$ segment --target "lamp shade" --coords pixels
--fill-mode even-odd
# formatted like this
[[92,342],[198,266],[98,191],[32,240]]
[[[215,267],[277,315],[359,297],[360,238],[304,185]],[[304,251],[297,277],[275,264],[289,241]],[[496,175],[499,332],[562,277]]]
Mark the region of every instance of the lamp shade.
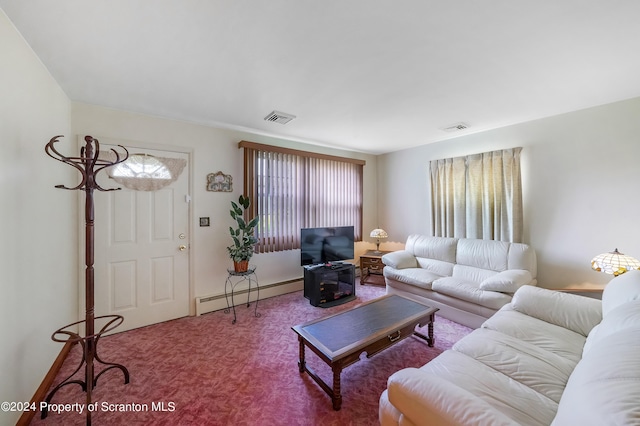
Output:
[[371,238],[382,239],[388,238],[388,236],[387,232],[382,229],[378,228],[371,231],[370,236]]
[[617,276],[633,269],[640,269],[640,261],[630,256],[627,256],[615,249],[613,252],[604,253],[594,257],[591,261],[592,269]]

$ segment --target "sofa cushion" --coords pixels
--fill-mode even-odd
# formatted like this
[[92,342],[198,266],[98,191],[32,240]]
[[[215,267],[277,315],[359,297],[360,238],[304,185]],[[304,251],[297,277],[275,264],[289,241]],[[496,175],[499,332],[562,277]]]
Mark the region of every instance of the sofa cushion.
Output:
[[554,401],[559,402],[568,379],[575,366],[574,362],[569,361],[555,354],[524,341],[494,330],[480,328],[475,330],[454,345],[452,349],[475,359],[546,396]]
[[616,277],[610,281],[603,291],[602,300],[602,304],[603,318],[609,312],[618,306],[629,301],[640,299],[640,270],[632,270]]
[[482,327],[502,332],[516,338],[553,353],[570,361],[575,365],[581,358],[582,352],[586,337],[581,334],[536,318],[514,310],[511,304],[504,306],[490,318],[483,323]]
[[581,334],[586,337],[590,332],[602,319],[602,305],[599,300],[532,286],[523,286],[514,294],[512,304],[513,309],[529,316],[540,319],[546,322],[566,328]]
[[533,279],[535,279],[537,275],[537,260],[535,250],[526,244],[518,243],[512,243],[509,248],[508,261],[508,265],[507,269],[522,269],[530,271]]
[[414,286],[426,289],[431,290],[433,281],[442,278],[442,276],[425,269],[419,268],[414,268],[396,269],[388,266],[383,269],[383,274],[385,278],[389,278],[393,280],[408,284],[414,285]]
[[418,266],[422,268],[426,269],[435,273],[442,276],[451,276],[454,268],[454,264],[434,259],[422,258],[417,258]]
[[640,329],[640,300],[635,300],[619,306],[607,314],[602,321],[602,322],[592,329],[588,336],[583,349],[583,357],[592,346],[612,334],[629,329]]
[[[549,425],[553,418],[557,409],[557,403],[523,384],[481,362],[459,352],[451,350],[447,350],[430,362],[423,366],[420,370],[447,381],[474,395],[480,400],[488,402],[492,409],[500,412],[520,425]],[[459,406],[455,401],[450,401],[452,411]],[[461,424],[477,424],[473,420]],[[390,401],[396,405],[393,399]]]
[[443,294],[493,309],[499,309],[511,300],[511,296],[499,292],[485,291],[479,289],[477,284],[454,277],[443,277],[434,281],[431,286],[433,290]]
[[380,424],[397,424],[409,426],[453,426],[462,425],[487,426],[520,426],[521,424],[511,419],[493,407],[489,401],[479,398],[468,390],[430,373],[414,368],[407,368],[392,375],[388,381],[388,389],[384,391],[380,399]]
[[560,402],[557,414],[552,424],[554,426],[593,425],[626,425],[637,424],[640,417],[640,359],[640,328],[612,334],[601,340],[587,352],[570,377]]
[[455,263],[456,259],[456,248],[458,240],[454,238],[439,237],[435,237],[420,235],[410,235],[407,239],[404,249],[412,253],[417,257],[428,258],[451,263]]
[[508,269],[508,255],[510,243],[501,241],[473,239],[460,239],[458,243],[455,263],[494,271],[502,271]]
[[509,293],[515,293],[516,290],[522,286],[528,284],[532,281],[532,276],[530,272],[526,270],[514,269],[500,272],[488,278],[481,282],[479,287],[481,290],[485,290]]
[[454,265],[452,274],[449,275],[462,280],[472,282],[478,285],[485,280],[495,275],[497,273],[494,271],[471,266],[455,264],[457,265]]

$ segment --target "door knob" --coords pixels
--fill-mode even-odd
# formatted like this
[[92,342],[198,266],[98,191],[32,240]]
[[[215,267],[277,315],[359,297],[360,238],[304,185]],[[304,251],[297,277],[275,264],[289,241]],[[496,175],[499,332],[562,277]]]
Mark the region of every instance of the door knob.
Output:
[[187,249],[186,245],[180,245],[179,248],[180,251],[185,251]]

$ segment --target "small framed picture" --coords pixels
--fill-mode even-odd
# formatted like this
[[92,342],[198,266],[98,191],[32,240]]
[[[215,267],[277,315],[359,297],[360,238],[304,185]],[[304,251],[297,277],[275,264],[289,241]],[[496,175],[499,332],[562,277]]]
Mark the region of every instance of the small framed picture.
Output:
[[232,175],[226,175],[220,171],[215,173],[211,173],[207,175],[207,191],[218,192],[232,192]]
[[208,217],[199,217],[200,227],[206,227],[210,226],[210,218]]

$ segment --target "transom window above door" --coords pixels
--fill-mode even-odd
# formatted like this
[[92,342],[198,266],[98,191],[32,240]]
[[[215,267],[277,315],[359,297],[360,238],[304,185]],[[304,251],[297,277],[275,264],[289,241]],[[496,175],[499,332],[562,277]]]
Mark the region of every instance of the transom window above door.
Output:
[[154,191],[166,187],[178,179],[187,163],[186,159],[163,157],[159,157],[143,153],[131,154],[127,160],[107,170],[109,177],[129,189],[143,191]]
[[114,167],[112,174],[115,177],[141,178],[160,179],[172,179],[172,173],[162,161],[155,157],[147,154],[132,154],[125,162],[121,163]]

